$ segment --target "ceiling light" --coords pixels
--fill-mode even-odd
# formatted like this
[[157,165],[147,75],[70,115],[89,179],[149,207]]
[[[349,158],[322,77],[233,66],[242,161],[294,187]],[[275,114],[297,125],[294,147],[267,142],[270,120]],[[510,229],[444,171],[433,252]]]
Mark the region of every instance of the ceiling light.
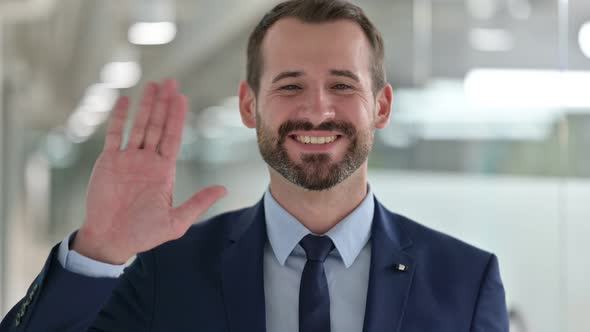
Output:
[[115,103],[118,96],[118,91],[114,89],[108,85],[103,83],[101,83],[92,85],[87,89],[84,97],[81,103],[81,105],[85,107],[89,110],[97,112],[107,112],[111,110]]
[[123,89],[135,86],[139,81],[141,74],[141,69],[138,63],[133,61],[119,61],[117,62],[110,62],[103,67],[100,74],[102,82],[115,89]]
[[128,29],[128,39],[130,43],[141,45],[156,45],[169,43],[173,40],[176,34],[176,25],[172,22],[136,22]]
[[508,0],[508,8],[512,16],[516,19],[523,20],[528,20],[531,16],[532,8],[530,0]]
[[497,0],[467,0],[466,3],[467,8],[472,17],[481,20],[489,20],[495,15],[498,10],[498,5]]
[[490,52],[503,52],[511,50],[514,45],[513,35],[508,31],[504,29],[489,29],[475,28],[470,30],[469,38],[471,46],[476,50]]
[[87,125],[83,122],[80,115],[82,113],[74,112],[68,119],[67,124],[65,130],[66,135],[68,139],[75,143],[81,143],[87,140],[95,131],[97,127]]
[[102,112],[94,111],[87,106],[81,105],[74,113],[78,121],[85,126],[97,126],[105,122],[108,118],[110,113],[108,112]]
[[590,58],[590,22],[585,22],[581,27],[579,31],[578,38],[579,46],[582,52],[586,57]]
[[590,107],[590,95],[586,89],[590,84],[590,71],[528,70],[504,69],[474,69],[466,75],[464,86],[466,97],[475,105],[485,107],[506,107],[534,109],[539,108],[579,108],[584,109]]

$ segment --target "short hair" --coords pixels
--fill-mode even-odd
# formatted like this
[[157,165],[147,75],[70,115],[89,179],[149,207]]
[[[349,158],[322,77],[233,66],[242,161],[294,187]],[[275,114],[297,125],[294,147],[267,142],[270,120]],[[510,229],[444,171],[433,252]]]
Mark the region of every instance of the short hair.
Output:
[[262,42],[269,28],[280,19],[290,17],[296,18],[306,23],[319,23],[330,22],[343,19],[353,21],[360,26],[368,39],[372,49],[371,56],[371,64],[372,88],[374,95],[385,86],[386,82],[384,63],[384,43],[380,33],[361,8],[349,2],[338,0],[289,0],[276,5],[273,9],[266,13],[251,33],[248,40],[246,78],[249,85],[257,96],[260,86],[260,79],[263,67]]

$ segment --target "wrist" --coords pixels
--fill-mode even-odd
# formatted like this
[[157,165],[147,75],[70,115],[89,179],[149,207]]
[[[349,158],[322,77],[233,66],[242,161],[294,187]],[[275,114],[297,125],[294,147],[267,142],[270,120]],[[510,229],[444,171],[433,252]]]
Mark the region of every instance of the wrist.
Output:
[[83,226],[75,235],[71,242],[70,250],[73,250],[81,255],[96,261],[113,265],[120,265],[124,264],[133,256],[132,254],[128,255],[120,252],[110,246],[112,242],[107,240],[101,239],[84,228]]

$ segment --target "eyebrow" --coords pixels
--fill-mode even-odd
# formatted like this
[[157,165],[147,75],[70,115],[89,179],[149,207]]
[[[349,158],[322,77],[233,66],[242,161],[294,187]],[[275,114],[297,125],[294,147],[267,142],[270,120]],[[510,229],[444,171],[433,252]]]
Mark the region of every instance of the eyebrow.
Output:
[[349,70],[330,70],[330,74],[336,76],[340,76],[347,77],[357,82],[358,83],[360,83],[360,79],[359,78],[356,74]]
[[[276,83],[278,81],[287,78],[296,78],[305,75],[305,73],[301,71],[286,71],[280,73],[272,79],[272,83]],[[339,70],[333,69],[329,71],[330,75],[336,76],[340,76],[349,78],[357,82],[360,82],[359,76],[349,70]]]
[[287,71],[279,74],[272,80],[272,83],[274,83],[280,80],[287,78],[294,78],[299,77],[304,75],[305,74],[301,71]]

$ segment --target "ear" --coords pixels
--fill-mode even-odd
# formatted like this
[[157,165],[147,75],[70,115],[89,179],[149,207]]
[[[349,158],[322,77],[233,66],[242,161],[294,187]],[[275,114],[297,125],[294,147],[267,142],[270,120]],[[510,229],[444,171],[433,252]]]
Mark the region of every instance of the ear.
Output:
[[244,125],[249,128],[256,128],[256,102],[255,93],[246,81],[242,81],[240,84],[238,93],[239,97],[239,106],[241,118]]
[[375,127],[378,129],[382,129],[386,127],[390,119],[392,106],[393,92],[391,85],[387,83],[386,87],[385,85],[377,95],[376,102]]

